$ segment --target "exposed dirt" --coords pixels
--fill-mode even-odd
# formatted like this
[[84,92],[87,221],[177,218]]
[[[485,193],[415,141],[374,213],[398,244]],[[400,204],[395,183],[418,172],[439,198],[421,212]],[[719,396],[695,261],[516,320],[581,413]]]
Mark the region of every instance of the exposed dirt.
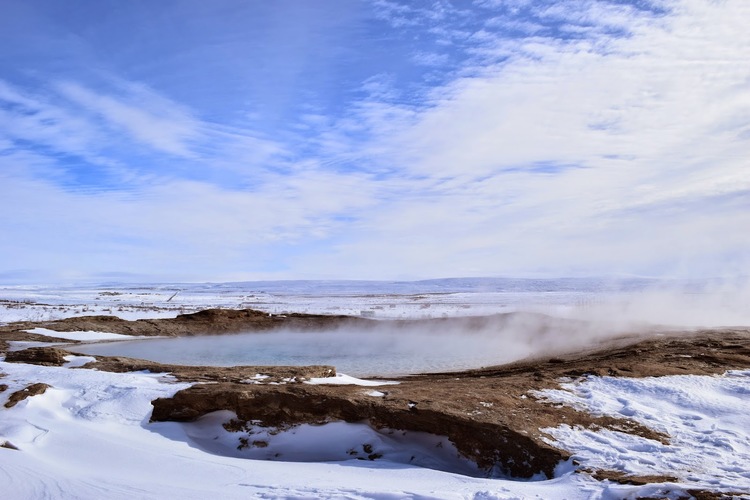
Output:
[[[597,417],[564,406],[540,402],[531,395],[534,390],[559,387],[560,377],[575,378],[591,374],[635,377],[686,374],[719,374],[729,369],[750,368],[750,329],[739,328],[650,335],[650,337],[623,337],[582,351],[529,360],[502,366],[452,373],[429,374],[398,378],[399,384],[374,387],[303,384],[305,379],[335,375],[335,367],[207,367],[177,366],[119,357],[97,357],[97,362],[83,367],[111,371],[148,370],[154,372],[170,372],[180,380],[216,383],[195,385],[176,394],[173,398],[155,400],[152,420],[190,421],[215,410],[234,410],[240,427],[249,421],[260,421],[263,425],[281,428],[303,423],[321,423],[339,420],[350,422],[368,421],[374,427],[428,432],[448,437],[464,455],[473,459],[483,468],[497,467],[516,477],[527,478],[540,472],[551,476],[556,465],[569,454],[547,444],[541,428],[556,427],[562,423],[589,428],[603,427],[633,433],[665,443],[671,438],[625,418]],[[142,335],[188,335],[283,328],[318,329],[344,324],[371,325],[370,320],[337,316],[330,317],[310,315],[271,316],[255,311],[213,310],[169,320],[143,320],[132,322],[93,317],[44,323],[7,325],[0,333],[7,340],[18,340],[12,333],[40,326],[51,329],[93,330]],[[37,348],[8,354],[7,361],[34,363],[58,363],[67,352],[56,348]],[[620,476],[610,471],[590,471],[593,476],[624,482],[647,483],[660,479]],[[472,329],[496,321],[498,317],[448,320]],[[384,396],[369,395],[375,389]],[[407,326],[418,322],[397,322]]]
[[48,384],[42,383],[35,383],[21,390],[15,392],[11,394],[8,400],[5,404],[5,408],[11,408],[20,402],[30,397],[42,394],[50,387]]

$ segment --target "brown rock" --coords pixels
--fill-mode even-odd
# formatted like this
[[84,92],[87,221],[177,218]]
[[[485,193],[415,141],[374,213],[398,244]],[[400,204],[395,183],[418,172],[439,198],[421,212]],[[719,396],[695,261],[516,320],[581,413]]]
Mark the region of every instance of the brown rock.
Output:
[[22,350],[7,352],[5,361],[9,362],[13,362],[33,364],[47,366],[62,366],[66,361],[63,357],[71,353],[61,349],[46,347],[33,347]]
[[26,398],[45,393],[50,386],[44,383],[37,383],[29,385],[29,386],[10,395],[9,400],[3,405],[7,408],[11,408]]
[[179,392],[172,398],[164,398],[153,401],[152,421],[190,421],[213,411],[228,409],[235,412],[240,422],[261,421],[264,426],[283,428],[302,423],[320,424],[333,421],[359,422],[368,421],[373,427],[407,431],[420,431],[448,437],[464,455],[474,460],[481,468],[490,469],[499,465],[507,473],[517,477],[528,477],[541,472],[551,477],[555,467],[567,455],[508,426],[503,419],[489,417],[485,418],[445,405],[422,401],[418,411],[410,410],[407,395],[420,393],[418,389],[389,386],[387,398],[367,396],[361,386],[330,386],[299,384],[273,385],[211,384],[194,386]]

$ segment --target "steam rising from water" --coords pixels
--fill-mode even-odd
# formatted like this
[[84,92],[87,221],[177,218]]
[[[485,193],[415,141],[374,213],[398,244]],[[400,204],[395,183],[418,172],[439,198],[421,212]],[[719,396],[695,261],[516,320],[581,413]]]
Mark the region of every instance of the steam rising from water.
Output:
[[597,297],[583,304],[542,308],[484,317],[401,321],[375,321],[370,328],[343,327],[335,330],[307,332],[285,330],[261,333],[123,342],[112,344],[84,346],[75,350],[88,354],[120,355],[169,363],[201,365],[289,365],[332,364],[341,372],[356,376],[375,375],[394,375],[456,370],[503,364],[531,357],[540,357],[592,348],[602,342],[627,335],[647,336],[670,330],[687,331],[703,327],[750,325],[750,287],[739,285],[684,289],[653,289],[636,293]]

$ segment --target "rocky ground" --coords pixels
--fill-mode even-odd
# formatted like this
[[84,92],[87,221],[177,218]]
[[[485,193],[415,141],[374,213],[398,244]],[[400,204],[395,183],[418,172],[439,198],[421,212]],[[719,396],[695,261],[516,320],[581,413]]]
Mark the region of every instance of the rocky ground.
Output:
[[[339,420],[350,422],[369,421],[374,427],[419,431],[447,436],[465,456],[472,458],[483,469],[497,468],[516,477],[529,477],[540,472],[551,476],[556,465],[569,455],[549,445],[541,429],[565,423],[592,428],[602,427],[634,433],[666,443],[671,439],[627,418],[597,417],[565,406],[544,403],[532,397],[535,390],[559,387],[560,379],[596,375],[638,377],[683,374],[718,374],[730,369],[750,368],[750,329],[735,328],[625,336],[576,352],[569,352],[500,366],[454,373],[416,375],[396,379],[400,384],[377,387],[382,397],[371,397],[372,388],[348,385],[313,385],[301,383],[308,379],[336,375],[334,366],[290,367],[204,367],[168,365],[120,357],[97,357],[97,362],[83,367],[109,371],[149,370],[153,372],[171,372],[180,380],[214,383],[198,384],[177,393],[173,398],[154,400],[152,420],[190,421],[215,410],[231,410],[237,414],[237,420],[227,424],[241,431],[248,421],[281,428],[303,423],[320,423]],[[126,321],[111,317],[97,316],[36,323],[17,323],[0,327],[0,350],[10,362],[62,365],[68,352],[60,348],[33,348],[8,353],[7,340],[48,340],[24,331],[38,326],[57,331],[91,330],[136,335],[199,335],[280,328],[319,329],[351,323],[368,326],[371,320],[341,316],[292,315],[274,316],[251,310],[209,310],[172,319]],[[667,477],[625,477],[613,471],[597,470],[592,475],[624,482],[643,483],[671,480]],[[422,323],[453,321],[469,329],[488,324],[490,317],[418,321]],[[39,388],[33,388],[16,398],[28,397]],[[408,327],[411,322],[398,323]]]

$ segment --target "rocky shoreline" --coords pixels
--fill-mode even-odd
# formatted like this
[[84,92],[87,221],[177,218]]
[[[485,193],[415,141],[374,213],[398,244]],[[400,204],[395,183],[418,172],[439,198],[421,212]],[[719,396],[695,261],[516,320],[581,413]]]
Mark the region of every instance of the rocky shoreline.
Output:
[[[368,422],[372,427],[427,432],[449,438],[461,453],[487,472],[493,470],[518,478],[529,478],[540,473],[552,478],[555,467],[570,454],[549,444],[543,429],[565,423],[586,428],[606,428],[632,433],[668,444],[670,438],[627,418],[597,417],[565,406],[546,403],[533,397],[534,391],[559,387],[559,380],[595,375],[638,377],[684,374],[719,374],[729,369],[750,368],[750,328],[726,328],[685,332],[624,336],[579,352],[561,353],[500,366],[453,373],[435,373],[388,379],[400,383],[379,388],[380,397],[372,397],[370,388],[348,385],[312,385],[303,383],[309,379],[336,375],[334,366],[293,367],[204,367],[169,365],[127,358],[97,356],[97,361],[79,368],[118,372],[142,370],[172,373],[178,380],[209,383],[196,384],[170,398],[153,400],[152,421],[191,421],[216,410],[230,410],[236,414],[237,440],[248,439],[241,431],[249,421],[265,426],[283,428],[305,423],[318,424],[335,421]],[[8,340],[56,340],[24,331],[40,327],[59,332],[89,330],[135,335],[190,335],[269,330],[292,327],[305,330],[323,329],[348,323],[366,327],[377,322],[363,318],[298,314],[272,316],[258,311],[214,309],[170,319],[128,321],[106,316],[82,317],[56,321],[16,323],[0,327],[0,352],[10,362],[62,365],[70,351],[56,347],[37,347],[8,353]],[[587,471],[596,477],[635,483],[666,481],[669,477],[626,477],[612,470]],[[486,324],[491,320],[485,317],[442,320],[415,320],[398,323],[404,327],[417,323],[451,321],[470,329]]]

